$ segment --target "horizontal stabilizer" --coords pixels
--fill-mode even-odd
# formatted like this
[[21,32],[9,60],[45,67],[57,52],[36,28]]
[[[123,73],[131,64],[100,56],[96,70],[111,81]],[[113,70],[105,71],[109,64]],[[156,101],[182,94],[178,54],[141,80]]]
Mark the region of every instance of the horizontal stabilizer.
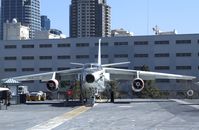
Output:
[[73,65],[84,66],[84,64],[80,63],[69,63]]
[[115,66],[120,65],[129,64],[131,62],[118,62],[120,63],[116,63],[106,64],[102,65],[102,67]]

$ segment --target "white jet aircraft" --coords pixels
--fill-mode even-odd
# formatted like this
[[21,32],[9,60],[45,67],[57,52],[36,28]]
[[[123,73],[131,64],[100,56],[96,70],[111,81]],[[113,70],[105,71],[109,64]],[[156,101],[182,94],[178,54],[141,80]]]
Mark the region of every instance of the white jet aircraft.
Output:
[[89,95],[91,102],[92,106],[95,102],[95,96],[99,93],[104,91],[108,88],[107,83],[108,81],[115,80],[128,80],[132,81],[132,90],[138,92],[142,91],[144,87],[144,82],[143,80],[166,79],[177,79],[188,80],[192,80],[197,77],[192,76],[180,75],[164,73],[146,71],[134,70],[127,69],[109,68],[112,66],[120,65],[124,64],[128,64],[130,62],[126,62],[107,64],[101,64],[101,39],[99,39],[98,56],[98,63],[89,63],[85,64],[79,63],[73,63],[71,64],[82,66],[81,68],[58,71],[43,73],[29,75],[14,77],[9,77],[11,78],[18,81],[24,81],[37,80],[46,81],[46,86],[49,91],[53,92],[58,90],[59,86],[59,82],[57,78],[57,76],[65,76],[67,80],[68,79],[70,80],[74,80],[78,79],[80,82],[80,87],[82,91],[82,92],[86,92],[90,94]]

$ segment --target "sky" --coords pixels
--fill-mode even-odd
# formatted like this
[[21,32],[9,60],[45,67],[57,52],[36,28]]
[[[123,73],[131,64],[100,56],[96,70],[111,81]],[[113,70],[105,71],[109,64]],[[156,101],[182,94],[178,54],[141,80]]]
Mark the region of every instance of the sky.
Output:
[[[115,29],[122,28],[126,30],[134,33],[134,35],[153,35],[154,33],[151,29],[157,25],[162,31],[168,31],[177,30],[178,34],[182,34],[199,33],[199,0],[107,0],[108,5],[111,6],[111,29]],[[60,30],[67,36],[69,36],[69,5],[71,4],[71,0],[41,0],[41,15],[46,15],[50,18],[51,22],[51,28],[55,28]]]

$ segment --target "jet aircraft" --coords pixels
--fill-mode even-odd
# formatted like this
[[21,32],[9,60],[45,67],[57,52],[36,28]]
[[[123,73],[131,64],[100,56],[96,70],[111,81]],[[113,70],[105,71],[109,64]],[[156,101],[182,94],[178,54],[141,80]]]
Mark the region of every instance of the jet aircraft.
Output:
[[[37,80],[46,81],[46,86],[49,91],[54,92],[58,90],[59,88],[59,79],[56,77],[60,76],[67,77],[64,79],[74,80],[78,79],[80,83],[81,93],[85,92],[88,94],[91,101],[91,105],[95,104],[96,95],[104,91],[108,88],[108,86],[107,82],[113,80],[128,80],[132,81],[132,90],[136,92],[139,92],[143,90],[144,86],[144,80],[165,79],[173,79],[192,80],[196,78],[197,77],[192,76],[164,73],[145,71],[126,69],[113,68],[113,66],[121,65],[125,64],[129,64],[129,62],[125,62],[106,64],[101,64],[101,39],[99,39],[98,52],[98,62],[96,63],[89,63],[85,64],[79,63],[73,63],[71,64],[82,66],[79,68],[72,69],[66,70],[56,71],[44,73],[34,74],[22,76],[12,77],[8,77],[15,80],[20,81],[26,81]],[[7,79],[2,79],[5,80]]]

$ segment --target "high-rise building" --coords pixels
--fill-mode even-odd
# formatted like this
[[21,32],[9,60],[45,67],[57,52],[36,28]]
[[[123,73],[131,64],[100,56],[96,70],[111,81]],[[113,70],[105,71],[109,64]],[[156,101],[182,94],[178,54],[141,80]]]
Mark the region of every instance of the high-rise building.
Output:
[[106,0],[73,0],[71,1],[70,10],[70,37],[107,37],[111,35],[111,26],[110,21],[111,17],[110,12],[111,7],[107,5],[107,4]]
[[41,29],[44,30],[50,30],[50,26],[51,22],[49,18],[47,16],[43,15],[41,17]]
[[23,25],[28,26],[30,27],[30,31],[29,36],[30,34],[30,38],[34,38],[35,32],[37,30],[41,30],[41,25],[40,8],[40,0],[1,0],[1,40],[3,37],[3,23],[5,23],[7,21],[12,21],[13,18],[16,18],[18,22],[19,22]]

